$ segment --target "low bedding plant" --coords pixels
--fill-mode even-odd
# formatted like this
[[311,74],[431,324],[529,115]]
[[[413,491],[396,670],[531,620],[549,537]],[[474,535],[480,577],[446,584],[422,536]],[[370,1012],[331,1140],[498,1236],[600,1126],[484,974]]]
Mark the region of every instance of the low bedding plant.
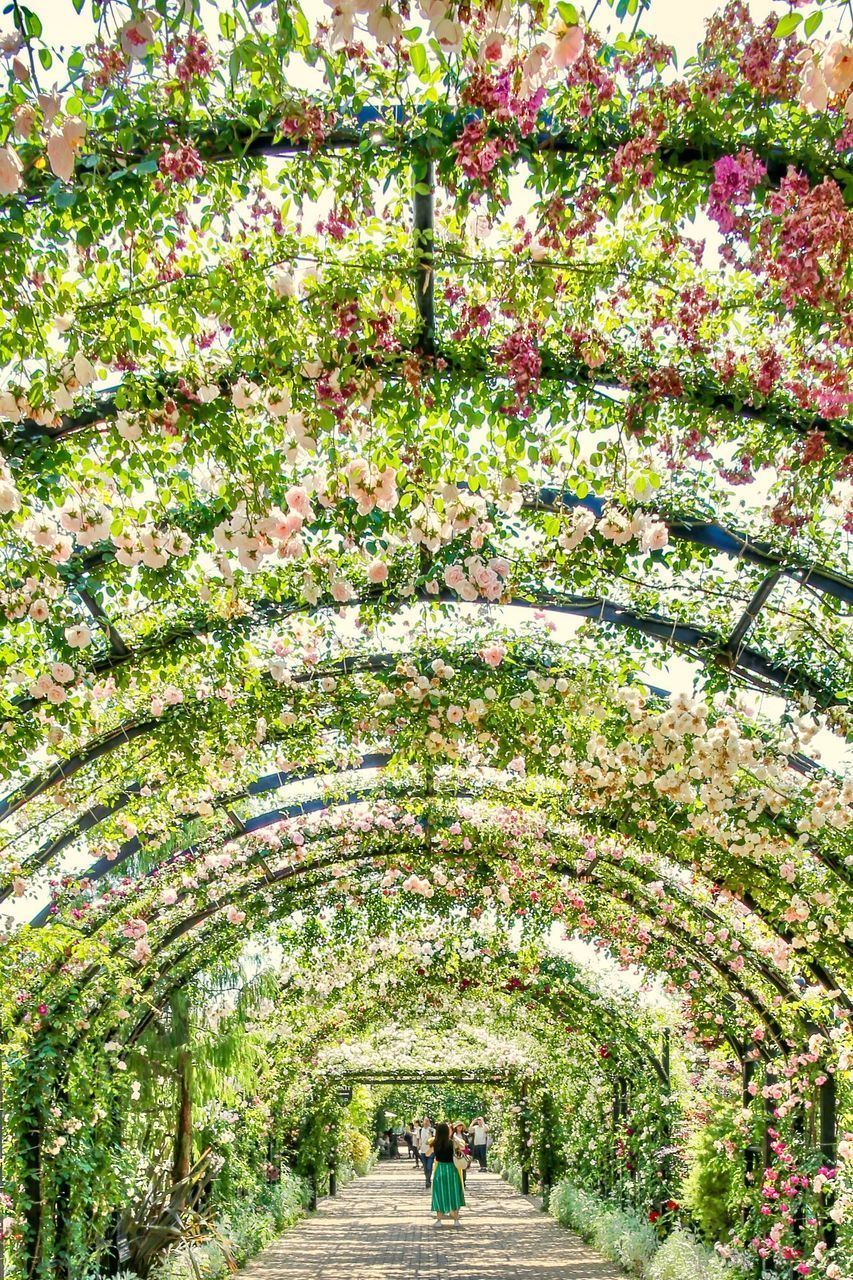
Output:
[[567,1179],[553,1186],[549,1202],[549,1213],[562,1225],[575,1231],[603,1255],[643,1280],[740,1280],[741,1273],[687,1231],[677,1230],[661,1242],[650,1224],[635,1213],[603,1200],[576,1186]]

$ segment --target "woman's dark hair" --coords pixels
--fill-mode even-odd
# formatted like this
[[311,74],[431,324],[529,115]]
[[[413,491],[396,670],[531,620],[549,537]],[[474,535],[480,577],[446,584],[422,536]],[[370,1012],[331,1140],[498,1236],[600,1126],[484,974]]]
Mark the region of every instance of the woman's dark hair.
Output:
[[447,1123],[442,1122],[437,1125],[434,1140],[434,1152],[436,1160],[443,1163],[453,1160],[454,1148],[450,1133],[450,1128]]

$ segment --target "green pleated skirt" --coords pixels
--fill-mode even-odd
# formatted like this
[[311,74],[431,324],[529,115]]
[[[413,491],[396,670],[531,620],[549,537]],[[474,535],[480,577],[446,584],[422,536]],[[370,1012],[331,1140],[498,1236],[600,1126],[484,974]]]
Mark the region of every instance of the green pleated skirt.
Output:
[[453,1163],[440,1163],[436,1161],[433,1172],[432,1185],[432,1210],[437,1213],[448,1214],[466,1205],[461,1173]]

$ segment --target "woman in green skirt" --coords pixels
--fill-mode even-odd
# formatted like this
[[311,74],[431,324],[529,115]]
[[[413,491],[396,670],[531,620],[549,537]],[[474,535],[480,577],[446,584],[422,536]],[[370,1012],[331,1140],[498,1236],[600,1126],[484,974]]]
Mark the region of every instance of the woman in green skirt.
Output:
[[437,1126],[434,1141],[435,1163],[432,1184],[432,1209],[436,1215],[434,1226],[440,1226],[445,1216],[451,1216],[456,1227],[460,1226],[459,1209],[465,1205],[465,1200],[462,1176],[454,1163],[455,1150],[448,1123],[441,1123]]

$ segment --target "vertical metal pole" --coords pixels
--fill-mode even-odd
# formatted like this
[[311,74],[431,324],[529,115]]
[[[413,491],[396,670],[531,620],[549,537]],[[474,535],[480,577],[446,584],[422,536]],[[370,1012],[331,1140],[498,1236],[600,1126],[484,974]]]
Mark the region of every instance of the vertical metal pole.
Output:
[[[765,1117],[763,1151],[763,1162],[765,1170],[771,1165],[773,1156],[771,1147],[772,1140],[770,1134],[770,1130],[773,1124],[775,1107],[773,1099],[765,1096]],[[773,1086],[776,1082],[775,1074],[768,1068],[765,1073],[765,1089]]]
[[[823,1166],[835,1169],[837,1158],[837,1096],[835,1075],[829,1074],[819,1090],[819,1140]],[[824,1241],[829,1249],[835,1246],[837,1233],[836,1225],[828,1215],[835,1195],[830,1189],[821,1193],[820,1200],[823,1212],[822,1232]]]
[[425,149],[416,145],[413,154],[413,177],[414,181],[413,210],[414,243],[416,267],[415,284],[415,300],[421,323],[421,330],[417,345],[423,355],[432,356],[435,352],[434,265],[434,201],[435,183],[434,166]]
[[[744,1111],[749,1111],[753,1100],[750,1088],[755,1073],[756,1063],[754,1059],[742,1058],[742,1107]],[[749,1186],[753,1182],[755,1169],[759,1152],[753,1141],[744,1148],[744,1160],[745,1180]],[[749,1212],[745,1209],[745,1213]]]
[[522,1104],[521,1127],[522,1152],[521,1167],[521,1194],[529,1196],[530,1184],[529,1157],[529,1131],[527,1107],[527,1083],[525,1079],[522,1083],[521,1096]]
[[828,1167],[834,1167],[837,1159],[837,1105],[836,1082],[834,1074],[828,1074],[825,1082],[820,1088],[819,1095],[820,1149],[824,1164]]

